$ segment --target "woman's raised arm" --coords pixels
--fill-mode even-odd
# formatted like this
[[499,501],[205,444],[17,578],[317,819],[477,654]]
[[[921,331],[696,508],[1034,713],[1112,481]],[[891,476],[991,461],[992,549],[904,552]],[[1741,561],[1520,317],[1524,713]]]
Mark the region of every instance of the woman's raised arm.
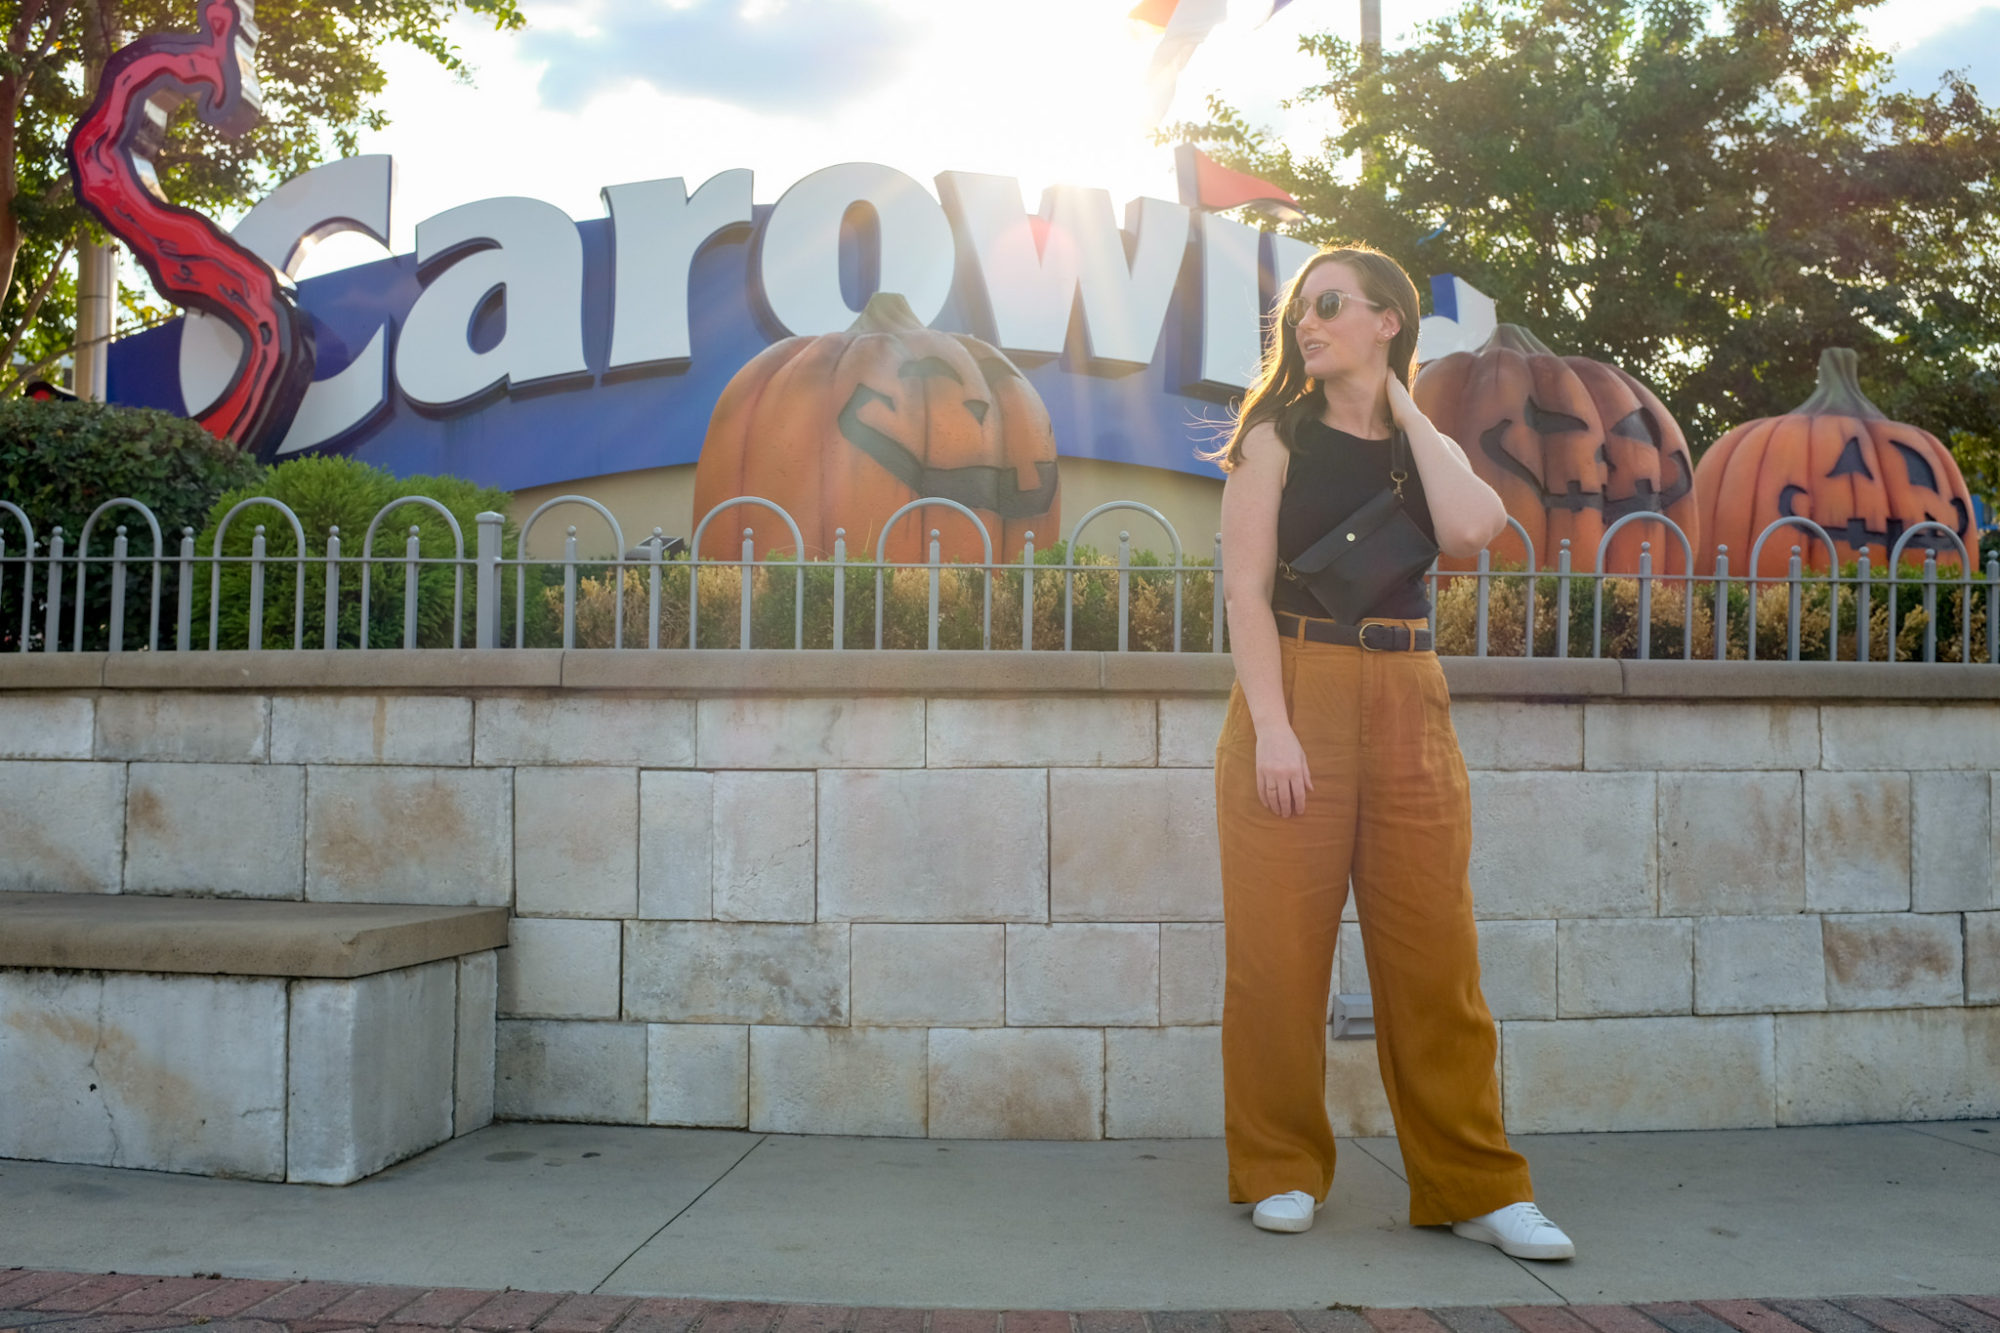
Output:
[[1477,475],[1457,443],[1442,435],[1417,406],[1399,378],[1392,373],[1387,380],[1392,417],[1408,438],[1432,516],[1436,542],[1445,556],[1471,557],[1495,539],[1505,528],[1507,515],[1504,503],[1490,485]]

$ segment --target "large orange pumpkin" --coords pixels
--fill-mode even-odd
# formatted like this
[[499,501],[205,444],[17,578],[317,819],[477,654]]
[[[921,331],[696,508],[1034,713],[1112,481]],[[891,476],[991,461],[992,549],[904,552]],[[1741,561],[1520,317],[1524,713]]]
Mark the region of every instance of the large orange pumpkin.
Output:
[[[1975,543],[1969,491],[1952,455],[1934,436],[1916,427],[1892,421],[1863,395],[1857,380],[1858,357],[1851,349],[1829,348],[1822,352],[1816,393],[1790,414],[1754,420],[1732,429],[1705,452],[1696,471],[1706,542],[1703,570],[1713,570],[1717,544],[1727,544],[1732,574],[1746,573],[1753,544],[1769,524],[1787,515],[1811,518],[1834,538],[1842,562],[1856,560],[1864,548],[1878,567],[1907,527],[1926,520],[1942,522],[1971,547]],[[1795,544],[1814,570],[1828,569],[1826,546],[1804,528],[1792,524],[1767,541],[1759,558],[1759,577],[1784,576]],[[1912,537],[1904,558],[1920,561],[1926,550],[1936,550],[1940,564],[1958,564],[1957,548],[1941,533],[1929,529]]]
[[[748,495],[775,501],[798,521],[808,557],[830,555],[838,528],[844,528],[850,559],[873,559],[883,526],[900,506],[921,496],[954,499],[977,512],[991,535],[995,560],[1017,559],[1030,530],[1041,548],[1061,537],[1057,460],[1050,416],[1037,393],[1005,354],[972,336],[931,331],[916,319],[902,295],[880,292],[845,333],[788,338],[767,348],[739,371],[717,400],[695,472],[695,521],[726,500]],[[943,559],[970,562],[982,560],[982,542],[962,515],[941,506],[925,506],[898,520],[884,550],[891,562],[928,560],[929,532],[938,529]],[[791,547],[781,520],[761,507],[736,506],[715,517],[703,539],[704,557],[734,555],[743,527],[755,527],[758,553]]]
[[[1478,351],[1456,353],[1425,364],[1417,378],[1413,398],[1440,431],[1460,443],[1476,472],[1499,492],[1509,512],[1529,533],[1541,566],[1554,568],[1561,539],[1570,539],[1573,570],[1593,570],[1599,542],[1608,526],[1630,512],[1664,513],[1687,533],[1691,548],[1700,550],[1694,469],[1685,438],[1657,396],[1624,370],[1582,357],[1560,357],[1518,325],[1502,324]],[[1656,573],[1685,572],[1681,543],[1658,524],[1636,522],[1619,531],[1606,554],[1606,571],[1637,572],[1641,543],[1651,541]],[[1518,544],[1507,534],[1495,542],[1495,552],[1508,553]],[[1471,568],[1474,561],[1441,559],[1444,568]]]

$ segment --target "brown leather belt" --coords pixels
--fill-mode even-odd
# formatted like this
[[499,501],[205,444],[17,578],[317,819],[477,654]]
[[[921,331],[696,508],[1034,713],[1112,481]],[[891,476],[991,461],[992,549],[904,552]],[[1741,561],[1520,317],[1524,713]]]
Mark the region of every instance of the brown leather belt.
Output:
[[1369,651],[1431,651],[1434,636],[1429,629],[1415,629],[1402,625],[1374,622],[1353,626],[1330,621],[1303,617],[1280,611],[1275,613],[1278,630],[1282,637],[1349,646],[1357,646]]

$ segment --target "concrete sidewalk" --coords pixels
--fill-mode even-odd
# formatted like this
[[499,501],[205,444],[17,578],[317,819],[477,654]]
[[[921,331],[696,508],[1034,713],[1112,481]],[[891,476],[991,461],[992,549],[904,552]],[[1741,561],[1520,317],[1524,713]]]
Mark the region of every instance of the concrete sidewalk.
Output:
[[[1412,1229],[1394,1139],[1344,1141],[1338,1180],[1320,1223],[1304,1237],[1265,1235],[1224,1199],[1220,1141],[989,1142],[770,1136],[732,1132],[541,1124],[497,1124],[344,1189],[252,1183],[40,1163],[0,1162],[0,1266],[78,1272],[395,1284],[414,1289],[522,1290],[804,1303],[828,1307],[1005,1310],[1298,1310],[1355,1307],[1587,1306],[1731,1299],[2000,1294],[2000,1121],[1707,1132],[1516,1137],[1534,1168],[1540,1203],[1578,1240],[1579,1258],[1559,1265],[1520,1262],[1436,1228]],[[1951,1305],[1973,1319],[1958,1333],[1998,1333],[1973,1306]],[[1873,1321],[1895,1333],[1933,1333],[1925,1325]]]

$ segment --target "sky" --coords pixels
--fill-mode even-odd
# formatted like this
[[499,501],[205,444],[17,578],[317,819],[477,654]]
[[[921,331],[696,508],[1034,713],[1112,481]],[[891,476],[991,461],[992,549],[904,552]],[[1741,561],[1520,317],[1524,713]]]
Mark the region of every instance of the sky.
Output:
[[[756,202],[769,203],[804,174],[845,161],[883,162],[929,184],[944,169],[1016,176],[1031,208],[1047,184],[1105,187],[1119,204],[1138,195],[1175,198],[1170,149],[1152,144],[1143,85],[1157,32],[1125,17],[1134,0],[1012,0],[1004,6],[957,0],[523,0],[527,29],[502,34],[475,20],[456,21],[452,35],[475,72],[462,81],[406,47],[386,51],[388,128],[362,136],[361,151],[394,154],[399,178],[392,246],[408,251],[417,221],[464,201],[520,194],[554,203],[580,220],[602,216],[601,186],[678,175],[692,186],[726,168],[752,169]],[[1205,95],[1215,92],[1288,141],[1309,146],[1332,128],[1324,108],[1282,106],[1320,67],[1296,50],[1304,30],[1358,37],[1359,0],[1299,0],[1259,27],[1269,0],[1231,0],[1231,20],[1214,32],[1182,75],[1167,120],[1201,118]],[[1946,68],[1965,69],[1990,102],[2000,98],[2000,0],[1886,0],[1867,21],[1876,40],[1896,53],[1899,81],[1927,91]],[[1458,0],[1383,0],[1385,41],[1394,46],[1413,25],[1455,10]],[[372,243],[349,237],[322,245],[300,276],[379,256]]]

